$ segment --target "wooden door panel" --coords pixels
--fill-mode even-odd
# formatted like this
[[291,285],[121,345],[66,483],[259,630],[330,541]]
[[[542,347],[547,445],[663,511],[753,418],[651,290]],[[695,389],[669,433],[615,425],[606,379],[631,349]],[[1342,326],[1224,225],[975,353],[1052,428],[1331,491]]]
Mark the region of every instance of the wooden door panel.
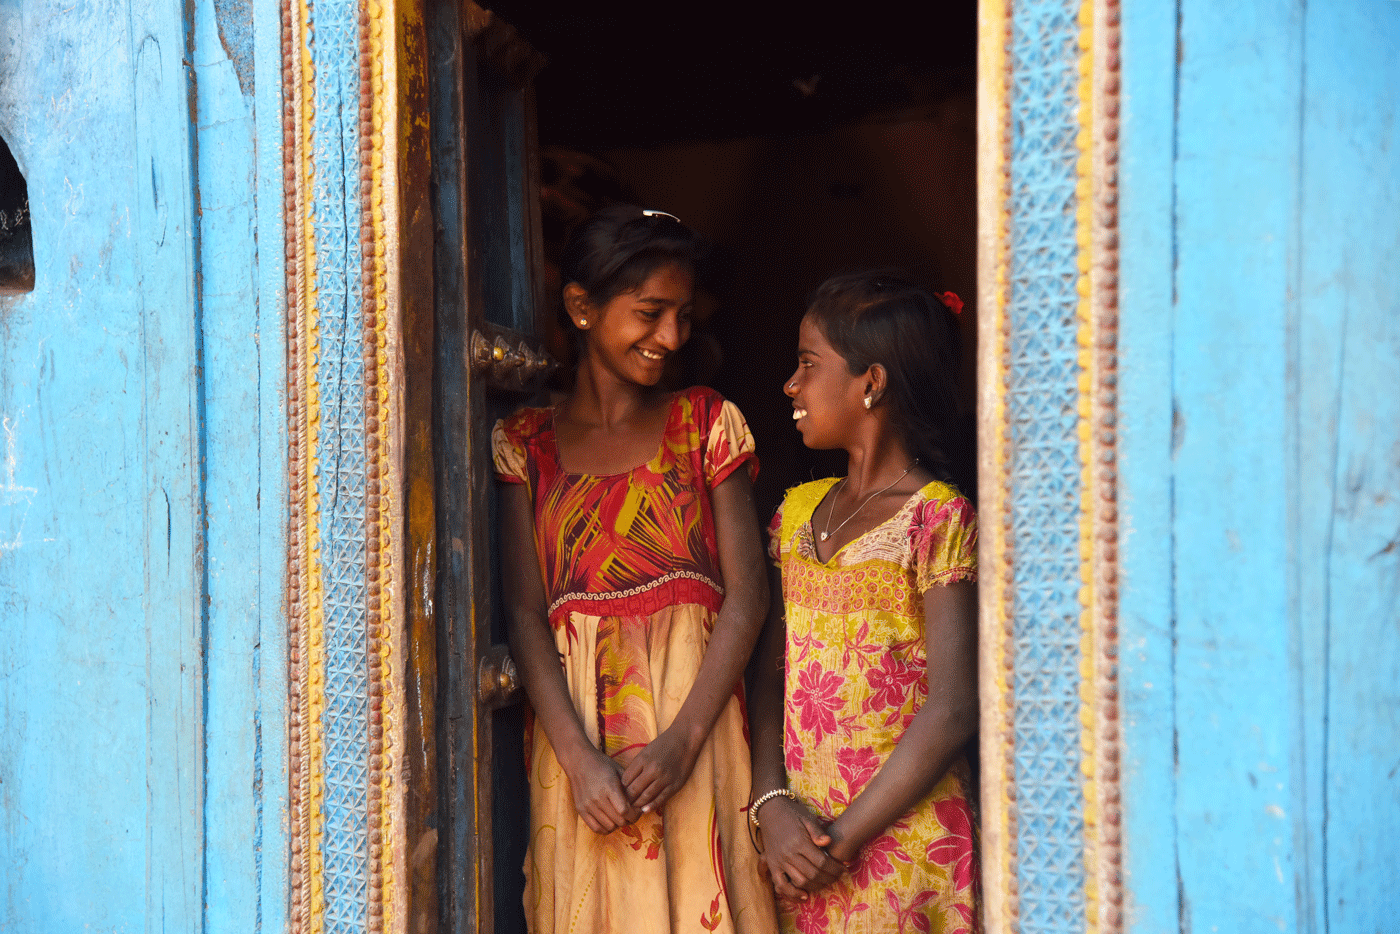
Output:
[[436,374],[434,387],[438,554],[437,596],[439,839],[438,868],[442,930],[459,934],[524,931],[521,903],[527,812],[520,705],[498,610],[500,598],[490,440],[493,423],[528,401],[554,367],[540,340],[540,248],[531,80],[543,61],[509,26],[474,4],[442,4],[429,10],[428,35],[433,181]]

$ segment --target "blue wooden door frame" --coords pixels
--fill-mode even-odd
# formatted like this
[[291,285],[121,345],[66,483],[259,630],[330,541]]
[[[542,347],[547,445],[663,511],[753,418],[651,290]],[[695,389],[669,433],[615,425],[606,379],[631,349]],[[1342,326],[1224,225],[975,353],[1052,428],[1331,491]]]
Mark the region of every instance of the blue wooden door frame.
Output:
[[279,10],[275,4],[163,3],[0,4],[0,131],[25,172],[33,218],[37,284],[29,294],[0,298],[0,415],[4,415],[8,488],[0,496],[0,612],[4,650],[0,778],[4,799],[2,930],[109,930],[252,931],[285,927],[285,642],[283,600],[285,471],[280,240],[260,256],[257,230],[281,230]]

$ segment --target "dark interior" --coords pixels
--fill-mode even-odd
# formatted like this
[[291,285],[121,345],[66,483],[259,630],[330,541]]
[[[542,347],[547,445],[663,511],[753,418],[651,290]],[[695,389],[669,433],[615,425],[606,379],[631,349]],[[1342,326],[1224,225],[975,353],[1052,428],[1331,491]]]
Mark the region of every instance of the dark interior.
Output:
[[[844,454],[804,449],[781,388],[796,363],[796,334],[808,292],[834,272],[896,267],[927,287],[954,290],[965,300],[959,414],[965,430],[950,452],[959,484],[974,496],[972,439],[975,339],[975,2],[941,6],[875,2],[827,13],[806,5],[771,3],[737,13],[713,6],[622,3],[595,5],[509,0],[489,6],[547,61],[534,80],[540,163],[540,216],[543,246],[544,339],[560,366],[551,389],[568,389],[574,343],[557,311],[560,289],[556,261],[572,227],[608,202],[626,201],[675,214],[712,242],[712,260],[702,272],[695,331],[666,379],[673,385],[710,384],[738,404],[753,429],[762,466],[756,491],[761,522],[770,515],[787,487],[810,478],[844,471]],[[506,172],[474,148],[496,138],[510,116],[468,103],[466,142],[435,136],[436,211],[450,221],[451,158],[466,158],[472,225],[473,261],[490,323],[524,328],[535,316],[510,276],[495,284],[490,271],[523,269],[523,257],[492,256],[529,241],[523,230],[500,237],[503,222],[522,213],[506,202]],[[449,586],[438,594],[443,719],[438,722],[447,817],[441,881],[447,930],[472,928],[473,829],[451,802],[468,800],[466,714],[474,688],[455,659],[472,657],[463,639],[466,599]],[[493,711],[491,728],[493,915],[488,930],[524,931],[521,899],[525,845],[520,706]],[[438,311],[437,345],[450,349],[460,343],[458,302],[442,299]],[[430,24],[441,88],[451,88],[451,43]],[[436,399],[452,401],[460,360],[439,358]],[[443,278],[450,262],[435,262],[438,297],[464,295],[469,281]],[[474,513],[446,507],[438,522],[450,540]],[[494,396],[486,423],[519,404],[523,396]],[[434,896],[415,888],[415,917],[432,917]],[[467,466],[443,460],[438,477],[465,478]],[[468,487],[449,478],[438,488],[445,503]],[[438,439],[440,452],[464,450],[449,430]],[[491,639],[505,641],[498,619],[492,618]],[[465,578],[458,568],[443,576],[450,582]],[[439,243],[439,260],[457,255]]]
[[[847,8],[768,3],[737,13],[705,4],[624,3],[587,5],[505,0],[493,9],[548,59],[536,80],[546,255],[556,254],[573,223],[609,201],[628,200],[676,214],[714,243],[713,261],[704,281],[696,330],[673,381],[713,385],[740,406],[756,435],[762,468],[757,491],[760,513],[770,515],[787,486],[844,469],[843,456],[805,450],[791,424],[791,407],[780,388],[795,364],[796,335],[806,295],[830,274],[865,268],[897,268],[928,287],[953,290],[964,298],[961,421],[967,427],[954,452],[959,484],[974,494],[972,441],[975,340],[975,2],[917,4],[874,2]],[[557,356],[567,356],[571,349],[561,329],[551,344]]]
[[7,144],[0,139],[0,294],[32,291],[34,286],[35,274],[29,206],[26,181]]

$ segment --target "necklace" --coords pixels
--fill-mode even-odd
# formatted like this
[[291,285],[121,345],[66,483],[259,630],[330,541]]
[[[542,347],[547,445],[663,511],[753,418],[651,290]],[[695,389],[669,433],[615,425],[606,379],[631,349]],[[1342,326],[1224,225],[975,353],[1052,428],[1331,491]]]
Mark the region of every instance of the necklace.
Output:
[[[844,520],[834,530],[830,530],[830,520],[834,512],[835,502],[835,496],[833,496],[833,508],[828,514],[824,529],[820,534],[819,539],[822,543],[826,541],[863,510],[866,505],[876,497],[889,490],[907,475],[919,462],[916,457],[911,463],[892,483],[870,495]],[[844,486],[850,475],[842,478],[840,486]]]

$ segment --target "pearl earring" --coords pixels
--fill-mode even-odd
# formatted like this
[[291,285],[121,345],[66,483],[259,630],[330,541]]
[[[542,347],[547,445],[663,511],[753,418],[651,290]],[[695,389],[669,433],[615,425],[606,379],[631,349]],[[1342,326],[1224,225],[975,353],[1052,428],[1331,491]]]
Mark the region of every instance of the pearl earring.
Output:
[[870,396],[866,396],[863,401],[864,403],[864,407],[868,410],[872,407],[872,399]]

